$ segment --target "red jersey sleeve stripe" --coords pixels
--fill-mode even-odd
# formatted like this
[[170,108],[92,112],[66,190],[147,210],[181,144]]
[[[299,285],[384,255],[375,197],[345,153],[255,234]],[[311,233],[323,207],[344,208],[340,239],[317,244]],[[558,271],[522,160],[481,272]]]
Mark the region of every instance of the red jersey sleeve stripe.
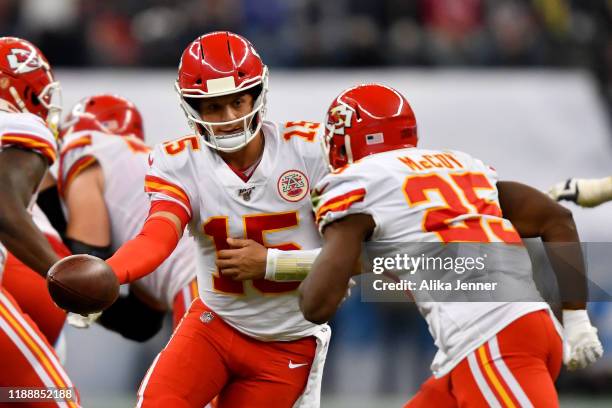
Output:
[[61,154],[59,156],[64,157],[68,152],[77,148],[84,147],[88,146],[92,144],[92,139],[90,135],[86,135],[88,136],[83,136],[70,142],[70,143],[66,145],[61,149]]
[[37,136],[29,134],[13,133],[9,133],[2,135],[2,145],[17,146],[30,150],[34,150],[40,153],[48,160],[50,164],[54,163],[57,157],[55,146],[50,142]]
[[67,173],[65,179],[60,176],[60,180],[58,180],[58,192],[63,196],[66,188],[76,177],[78,175],[86,169],[97,162],[97,159],[93,156],[84,156],[77,160],[70,168]]
[[178,200],[186,206],[189,211],[189,216],[192,213],[189,198],[183,189],[176,185],[158,177],[147,175],[145,178],[145,192],[150,193],[161,193]]
[[365,197],[366,190],[362,188],[350,191],[344,194],[333,198],[324,203],[317,211],[316,216],[316,222],[318,223],[322,217],[326,214],[331,211],[335,212],[344,211],[351,207],[354,203],[363,201]]

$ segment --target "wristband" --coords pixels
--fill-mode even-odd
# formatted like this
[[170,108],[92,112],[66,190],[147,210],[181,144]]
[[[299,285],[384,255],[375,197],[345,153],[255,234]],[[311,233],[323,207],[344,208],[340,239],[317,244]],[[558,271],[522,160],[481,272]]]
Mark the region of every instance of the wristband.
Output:
[[272,281],[301,281],[305,279],[321,249],[284,251],[273,248],[269,248],[267,252],[265,279]]

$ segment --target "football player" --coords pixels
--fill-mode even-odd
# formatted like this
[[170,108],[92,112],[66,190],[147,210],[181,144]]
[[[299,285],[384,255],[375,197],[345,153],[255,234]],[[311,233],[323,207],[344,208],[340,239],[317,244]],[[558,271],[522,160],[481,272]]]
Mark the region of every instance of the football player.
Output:
[[[381,85],[370,84],[347,89],[335,99],[328,110],[325,143],[330,164],[335,170],[318,184],[313,195],[317,222],[324,239],[324,246],[310,273],[301,285],[301,308],[308,321],[325,322],[335,313],[365,240],[382,245],[379,254],[392,257],[397,253],[398,243],[404,243],[403,249],[410,252],[409,242],[441,244],[427,247],[434,255],[449,242],[491,242],[487,271],[501,285],[518,288],[512,294],[523,301],[500,301],[488,296],[489,301],[471,302],[459,291],[453,301],[436,301],[436,291],[418,290],[410,291],[439,349],[431,368],[435,375],[406,406],[412,407],[441,406],[559,406],[554,383],[562,361],[562,336],[569,346],[566,362],[570,368],[585,367],[602,356],[602,347],[585,309],[586,280],[579,246],[564,244],[562,249],[548,248],[552,259],[562,259],[569,254],[580,273],[566,275],[556,267],[563,303],[563,328],[559,327],[547,303],[542,300],[531,278],[531,263],[519,237],[541,237],[545,243],[577,243],[578,238],[571,213],[535,189],[517,183],[499,182],[495,170],[467,154],[455,151],[417,149],[417,129],[415,116],[407,100],[395,90]],[[447,277],[459,276],[452,269]],[[575,288],[577,292],[565,292],[568,287]]]
[[[217,394],[219,407],[315,407],[319,405],[321,375],[330,334],[329,326],[306,322],[299,309],[296,289],[303,276],[300,268],[293,268],[296,258],[312,256],[309,250],[321,246],[309,201],[310,186],[318,182],[328,171],[317,143],[318,123],[290,122],[281,126],[264,120],[268,88],[268,70],[250,42],[238,35],[227,32],[214,32],[200,37],[191,43],[182,54],[176,85],[182,107],[195,134],[158,145],[149,158],[150,169],[145,179],[145,188],[152,199],[148,217],[137,237],[123,245],[108,261],[122,283],[131,282],[153,271],[172,253],[187,225],[197,244],[198,282],[199,294],[166,347],[159,355],[147,373],[138,392],[139,406],[202,407]],[[216,255],[230,248],[230,244],[247,247],[260,254],[250,257],[258,269],[267,271],[265,278],[238,281],[218,272]],[[262,245],[280,250],[295,250],[299,255],[285,263],[276,251],[268,274],[268,253]],[[253,248],[252,241],[262,244]]]
[[[0,274],[4,263],[7,249],[18,259],[44,278],[49,268],[60,258],[35,224],[28,210],[33,204],[39,186],[48,168],[57,159],[57,142],[55,134],[61,112],[60,85],[54,78],[50,65],[40,51],[30,42],[12,37],[1,37],[0,42],[0,186],[0,259]],[[61,399],[42,402],[36,406],[52,406],[75,407],[79,405],[76,390],[60,364],[53,350],[34,322],[25,314],[2,283],[0,287],[0,353],[2,357],[2,368],[0,372],[0,387],[32,387],[44,389],[62,389]]]
[[[21,310],[33,320],[50,344],[56,347],[66,320],[66,312],[55,305],[48,292],[45,279],[37,272],[18,259],[13,253],[8,252],[2,279],[2,286],[8,290],[20,306]],[[50,244],[58,258],[63,258],[71,254],[67,247],[63,244],[61,237],[37,204],[32,204],[30,211],[34,223]],[[47,172],[45,179],[49,176]]]
[[549,189],[548,193],[550,197],[557,201],[565,200],[573,202],[583,207],[595,207],[608,201],[612,200],[612,177],[605,177],[600,179],[589,179],[571,178],[556,184]]
[[[147,196],[143,188],[143,181],[148,167],[147,160],[150,150],[145,144],[141,114],[133,103],[119,96],[103,94],[85,98],[76,104],[62,125],[62,143],[58,189],[67,212],[66,242],[74,254],[85,253],[105,259],[111,256],[114,251],[137,234],[142,226],[149,206]],[[195,278],[195,244],[191,238],[183,237],[173,254],[152,273],[130,284],[130,291],[128,297],[122,297],[99,317],[95,315],[88,318],[72,314],[68,318],[72,325],[86,327],[95,317],[104,327],[118,332],[128,339],[146,341],[160,330],[166,310],[173,310],[173,320],[175,327],[197,294]]]

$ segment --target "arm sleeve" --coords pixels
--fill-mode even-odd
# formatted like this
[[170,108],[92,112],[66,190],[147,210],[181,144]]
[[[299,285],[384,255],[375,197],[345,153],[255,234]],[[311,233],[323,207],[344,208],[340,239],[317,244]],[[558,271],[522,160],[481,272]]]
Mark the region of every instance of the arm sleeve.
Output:
[[371,209],[368,208],[366,201],[367,196],[366,183],[356,174],[349,174],[350,168],[342,173],[331,173],[323,178],[317,185],[312,193],[313,206],[315,213],[315,219],[321,234],[326,225],[352,214],[360,214],[362,213],[371,214]]
[[149,215],[140,233],[134,238],[126,243],[107,261],[117,276],[121,284],[131,282],[151,273],[161,265],[165,259],[171,255],[179,241],[180,237],[173,222],[164,217],[153,217],[155,213],[162,211],[170,212],[176,215],[181,221],[182,229],[190,219],[183,207],[176,203],[160,201],[152,203]]

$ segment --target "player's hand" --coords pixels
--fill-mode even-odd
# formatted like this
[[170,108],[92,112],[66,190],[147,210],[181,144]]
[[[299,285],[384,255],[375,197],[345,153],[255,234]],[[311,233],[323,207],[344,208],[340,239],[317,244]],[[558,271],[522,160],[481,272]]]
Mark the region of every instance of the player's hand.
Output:
[[565,364],[569,370],[582,369],[592,364],[600,358],[603,354],[603,347],[597,335],[597,329],[591,325],[586,310],[563,310],[564,342],[564,354],[563,359]]
[[612,176],[599,179],[585,179],[571,178],[552,187],[548,192],[549,196],[557,201],[562,200],[566,200],[571,201],[583,207],[595,207],[603,203],[612,199]]
[[548,190],[548,194],[553,200],[558,201],[565,200],[570,201],[576,203],[578,202],[579,192],[578,179],[570,178],[565,181],[557,183]]
[[221,274],[234,280],[240,281],[264,278],[266,269],[267,257],[267,248],[253,240],[228,238],[227,241],[231,249],[223,250],[218,252],[216,264]]
[[76,328],[83,329],[89,328],[97,319],[101,316],[102,312],[93,313],[86,316],[74,313],[69,312],[67,316],[67,320],[68,324]]

